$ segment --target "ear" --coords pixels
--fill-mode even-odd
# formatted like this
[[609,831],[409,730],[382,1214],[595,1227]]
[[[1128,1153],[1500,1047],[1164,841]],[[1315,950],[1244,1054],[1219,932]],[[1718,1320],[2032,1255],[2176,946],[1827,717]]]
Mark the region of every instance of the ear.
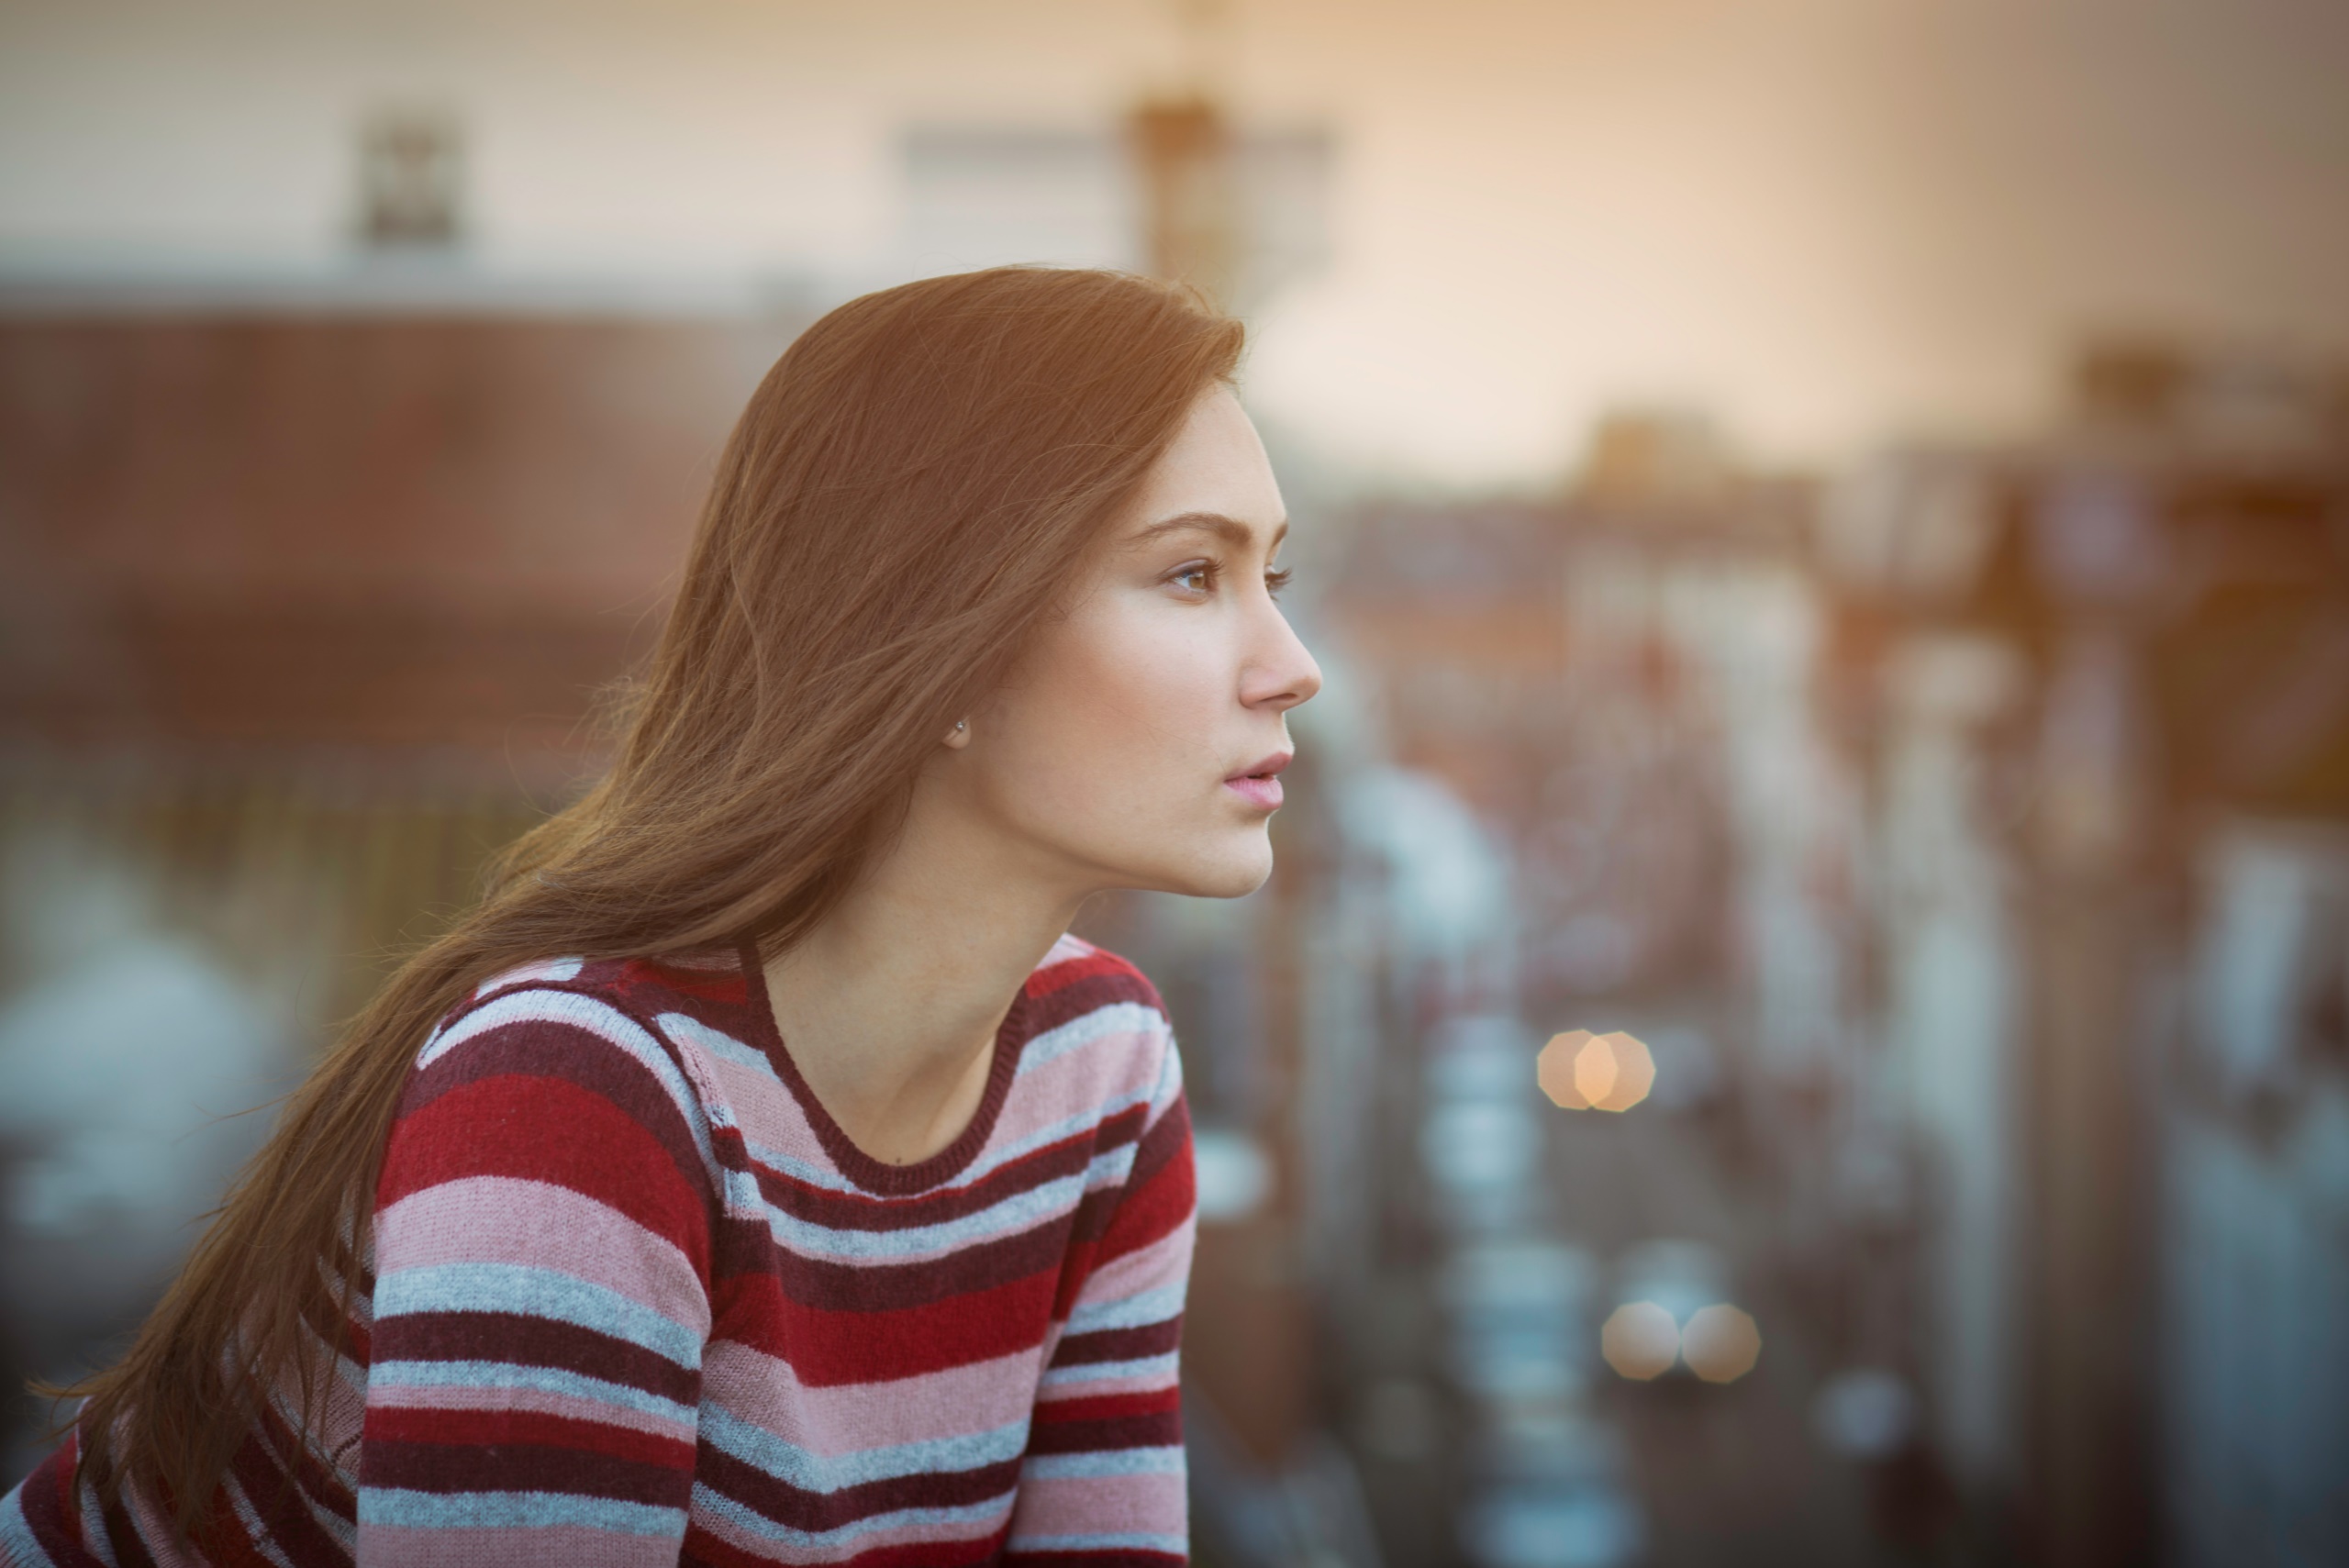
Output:
[[950,749],[959,750],[968,746],[971,735],[967,719],[958,719],[955,724],[943,737],[943,744]]

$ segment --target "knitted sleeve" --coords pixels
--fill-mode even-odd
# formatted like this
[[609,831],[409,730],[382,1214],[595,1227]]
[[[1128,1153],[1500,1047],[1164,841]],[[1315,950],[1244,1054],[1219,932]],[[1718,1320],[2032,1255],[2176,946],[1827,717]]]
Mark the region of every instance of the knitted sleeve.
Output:
[[717,1177],[703,1105],[668,1042],[620,1009],[586,995],[531,984],[489,995],[446,1023],[419,1054],[391,1136],[376,1198],[374,1318],[360,1467],[357,1561],[367,1565],[570,1562],[609,1568],[676,1562],[693,1484],[703,1349],[710,1329],[709,1279]]
[[1008,1547],[1007,1562],[1042,1568],[1166,1568],[1187,1562],[1187,1519],[1177,1368],[1180,1331],[1196,1227],[1191,1132],[1176,1053],[1168,1037],[1161,1071],[1121,1181],[1097,1190],[1080,1212],[1080,1241],[1091,1220],[1098,1228],[1088,1265],[1041,1381]]

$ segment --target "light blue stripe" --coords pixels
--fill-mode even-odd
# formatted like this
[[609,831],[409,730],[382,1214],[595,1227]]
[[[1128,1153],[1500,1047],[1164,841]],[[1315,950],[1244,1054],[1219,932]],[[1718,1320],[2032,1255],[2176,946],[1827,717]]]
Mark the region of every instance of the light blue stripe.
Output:
[[1183,1087],[1183,1074],[1180,1051],[1176,1042],[1170,1034],[1162,1062],[1160,1079],[1152,1095],[1152,1118],[1171,1105]]
[[1146,1474],[1185,1474],[1185,1451],[1179,1446],[1162,1447],[1031,1456],[1024,1462],[1022,1479],[1085,1479]]
[[1106,1004],[1061,1026],[1030,1038],[1021,1053],[1019,1069],[1020,1076],[1095,1042],[1109,1033],[1123,1032],[1148,1035],[1164,1030],[1164,1017],[1155,1009],[1136,1002]]
[[760,1186],[756,1173],[729,1168],[724,1174],[721,1194],[721,1201],[727,1213],[740,1218],[763,1218],[772,1207]]
[[584,960],[573,957],[526,964],[490,978],[474,990],[476,999],[507,988],[536,984],[562,984],[574,979],[584,969]]
[[805,1551],[834,1548],[876,1531],[907,1527],[970,1526],[981,1534],[1011,1507],[1017,1488],[1008,1488],[998,1497],[961,1507],[911,1508],[863,1518],[829,1531],[811,1532],[785,1526],[696,1481],[691,1501],[696,1513],[715,1516],[748,1533]]
[[703,1409],[700,1434],[716,1448],[806,1491],[830,1493],[848,1486],[914,1474],[963,1472],[1019,1459],[1027,1444],[1029,1423],[1025,1418],[987,1431],[826,1455],[815,1453],[713,1405]]
[[790,1178],[824,1190],[868,1197],[872,1195],[832,1170],[810,1162],[751,1139],[745,1134],[744,1140],[746,1151],[755,1162]]
[[764,1051],[686,1014],[673,1012],[658,1015],[654,1021],[670,1039],[680,1043],[689,1043],[735,1065],[763,1071],[770,1078],[774,1076],[774,1065]]
[[1172,1381],[1179,1362],[1175,1351],[1162,1355],[1123,1362],[1094,1362],[1048,1370],[1041,1377],[1040,1385],[1047,1386],[1063,1384],[1162,1375]]
[[[956,1186],[969,1186],[1002,1166],[1045,1147],[1087,1130],[1130,1108],[1148,1103],[1147,1094],[1136,1093],[1119,1096],[1096,1107],[1052,1123],[1028,1137],[989,1151],[977,1160]],[[1131,1145],[1126,1145],[1130,1160]]]
[[685,1510],[599,1497],[544,1492],[479,1492],[443,1494],[365,1486],[359,1495],[357,1511],[361,1525],[424,1529],[584,1528],[633,1536],[683,1540],[686,1523]]
[[836,1229],[814,1224],[770,1206],[769,1227],[776,1240],[805,1255],[870,1262],[881,1262],[936,1252],[1028,1231],[1072,1210],[1085,1191],[1085,1174],[1076,1173],[1038,1186],[958,1219],[898,1230],[871,1231]]
[[647,1349],[690,1371],[700,1365],[703,1333],[613,1290],[557,1270],[489,1262],[459,1262],[396,1269],[379,1279],[374,1309],[377,1320],[418,1313],[502,1312],[536,1317],[590,1329]]
[[479,1389],[511,1389],[584,1398],[678,1423],[690,1430],[696,1424],[696,1409],[641,1390],[564,1370],[484,1361],[390,1361],[375,1362],[371,1374],[371,1391],[377,1387],[461,1387]]
[[1178,1283],[1101,1302],[1080,1302],[1069,1317],[1064,1332],[1072,1335],[1109,1329],[1133,1328],[1164,1322],[1180,1315],[1185,1307],[1186,1285]]
[[1007,1543],[1007,1552],[1094,1551],[1126,1550],[1152,1551],[1179,1557],[1188,1554],[1189,1543],[1186,1536],[1140,1532],[1099,1532],[1092,1533],[1054,1535],[1031,1534],[1013,1536]]
[[575,993],[525,988],[499,995],[471,1011],[429,1040],[417,1056],[417,1065],[425,1066],[487,1030],[507,1025],[537,1022],[568,1025],[595,1036],[632,1059],[652,1074],[683,1117],[713,1178],[718,1174],[704,1107],[666,1049],[634,1018],[599,1000]]

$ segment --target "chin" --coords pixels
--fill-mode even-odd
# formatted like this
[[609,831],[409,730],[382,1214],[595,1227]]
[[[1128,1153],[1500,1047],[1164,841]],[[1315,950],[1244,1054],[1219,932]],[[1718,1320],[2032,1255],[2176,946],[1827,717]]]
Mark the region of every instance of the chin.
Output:
[[1255,892],[1269,878],[1275,862],[1267,835],[1260,827],[1236,840],[1206,845],[1162,862],[1158,873],[1136,878],[1134,884],[1150,890],[1198,897],[1236,898]]
[[1234,899],[1253,893],[1266,882],[1273,869],[1274,858],[1267,837],[1260,830],[1252,835],[1252,842],[1233,846],[1219,854],[1205,857],[1197,869],[1197,886],[1186,890],[1195,896]]

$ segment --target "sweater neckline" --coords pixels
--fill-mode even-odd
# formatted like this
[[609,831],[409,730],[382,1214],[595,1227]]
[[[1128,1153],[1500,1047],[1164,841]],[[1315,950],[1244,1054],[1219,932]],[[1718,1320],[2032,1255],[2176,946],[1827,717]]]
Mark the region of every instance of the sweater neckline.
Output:
[[754,943],[746,940],[737,949],[751,1013],[749,1023],[754,1041],[794,1096],[836,1169],[862,1188],[880,1195],[901,1195],[930,1190],[964,1171],[988,1141],[1016,1075],[1030,1031],[1025,1027],[1030,1001],[1025,982],[1016,994],[994,1040],[988,1076],[981,1100],[965,1129],[949,1145],[921,1161],[901,1166],[879,1160],[856,1145],[820,1101],[798,1068],[780,1033],[763,964]]

